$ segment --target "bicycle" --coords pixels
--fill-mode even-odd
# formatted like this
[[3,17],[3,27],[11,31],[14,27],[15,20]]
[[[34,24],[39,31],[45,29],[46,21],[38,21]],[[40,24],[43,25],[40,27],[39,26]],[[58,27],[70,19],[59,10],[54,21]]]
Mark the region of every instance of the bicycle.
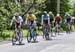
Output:
[[20,42],[18,43],[21,44],[23,40],[23,36],[22,32],[18,29],[16,27],[14,34],[12,36],[12,45],[15,45],[16,43],[16,41]]
[[50,40],[50,33],[49,35],[50,32],[48,26],[46,25],[44,30],[44,34],[43,37],[44,35],[46,40]]
[[56,26],[55,35],[58,34],[59,36],[60,29],[60,25],[57,21],[56,23]]
[[30,43],[32,38],[33,38],[33,41],[36,42],[37,36],[36,29],[34,29],[34,25],[30,25],[32,24],[30,22],[28,26],[30,27],[28,27],[27,38],[27,42]]
[[53,23],[51,23],[50,26],[50,33],[51,37],[53,37],[53,33],[52,26],[53,28]]
[[71,27],[70,23],[67,23],[66,25],[67,31],[66,32],[70,34]]

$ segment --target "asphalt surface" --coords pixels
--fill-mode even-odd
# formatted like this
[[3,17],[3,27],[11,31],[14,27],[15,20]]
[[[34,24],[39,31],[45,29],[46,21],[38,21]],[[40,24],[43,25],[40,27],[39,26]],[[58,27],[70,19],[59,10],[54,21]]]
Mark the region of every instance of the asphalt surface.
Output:
[[23,42],[24,43],[26,44],[20,45],[17,43],[18,44],[13,46],[11,42],[6,43],[8,42],[3,42],[6,44],[1,44],[0,47],[0,52],[75,52],[75,32],[70,33],[72,34],[60,33],[60,35],[55,36],[57,37],[52,37],[52,40],[47,40],[46,42],[46,40],[41,37],[43,36],[38,36],[37,41],[38,42],[33,43],[35,42],[29,43],[28,44],[26,39],[24,39]]

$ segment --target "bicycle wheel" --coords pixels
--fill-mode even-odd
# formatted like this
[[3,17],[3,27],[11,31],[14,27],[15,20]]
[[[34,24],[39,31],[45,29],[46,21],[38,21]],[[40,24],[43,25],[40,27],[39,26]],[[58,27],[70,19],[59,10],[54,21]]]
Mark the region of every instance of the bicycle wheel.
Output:
[[16,37],[15,33],[13,36],[12,34],[12,45],[15,45],[17,40]]
[[50,26],[49,35],[51,35],[52,38],[53,35],[52,26],[51,28]]
[[49,40],[49,32],[47,27],[45,30],[45,39],[48,40]]
[[33,31],[33,41],[35,42],[37,38],[37,34],[36,31]]
[[67,27],[67,33],[70,33],[70,24],[68,22]]
[[23,34],[21,33],[19,33],[19,44],[21,44],[23,40]]
[[30,32],[28,30],[27,37],[27,41],[28,43],[31,42],[32,37]]
[[55,35],[59,35],[60,28],[59,24],[56,24],[56,28]]

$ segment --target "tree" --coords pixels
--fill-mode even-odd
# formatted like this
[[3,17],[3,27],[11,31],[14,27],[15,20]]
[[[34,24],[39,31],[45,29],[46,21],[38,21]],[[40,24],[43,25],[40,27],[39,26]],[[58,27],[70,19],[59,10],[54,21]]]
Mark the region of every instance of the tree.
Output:
[[[50,11],[52,11],[56,16],[57,12],[57,0],[45,0],[44,5],[45,3],[45,8],[42,9],[45,10],[49,12]],[[60,0],[60,12],[61,16],[63,16],[65,12],[69,11],[70,7],[69,6],[69,0]]]
[[[17,12],[22,13],[22,10],[20,4],[18,5],[16,5],[15,0],[1,0],[0,3],[0,30],[1,32],[5,30],[6,29],[8,28],[6,27],[10,27],[8,25],[10,24],[10,20],[7,19],[11,19],[15,12],[16,13]],[[9,23],[8,24],[8,22],[9,22]]]

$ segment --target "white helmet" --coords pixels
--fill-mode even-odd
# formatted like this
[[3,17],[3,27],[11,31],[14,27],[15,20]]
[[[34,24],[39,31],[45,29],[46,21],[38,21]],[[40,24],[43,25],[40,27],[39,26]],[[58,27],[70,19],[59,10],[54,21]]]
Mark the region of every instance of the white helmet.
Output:
[[50,14],[52,14],[51,10],[49,13]]
[[15,13],[15,16],[19,16],[19,13]]
[[44,11],[44,14],[47,14],[47,11]]
[[57,16],[60,16],[60,14],[57,14]]
[[71,15],[67,12],[64,14],[69,16]]

